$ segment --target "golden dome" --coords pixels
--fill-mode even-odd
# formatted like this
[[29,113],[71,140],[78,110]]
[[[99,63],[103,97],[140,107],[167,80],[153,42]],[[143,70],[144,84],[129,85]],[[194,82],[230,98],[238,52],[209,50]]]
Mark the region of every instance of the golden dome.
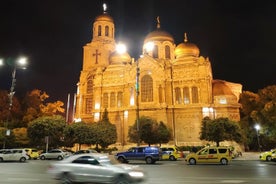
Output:
[[212,85],[213,92],[213,96],[220,96],[227,95],[231,95],[235,96],[233,92],[231,90],[227,85],[225,81],[221,80],[213,80]]
[[125,63],[129,63],[131,62],[131,58],[129,54],[127,52],[121,53],[116,52],[118,51],[114,51],[110,56],[110,62],[112,65],[116,65]]
[[161,30],[160,25],[159,17],[157,17],[157,30],[151,32],[145,37],[144,42],[145,43],[152,41],[169,41],[174,42],[174,39],[171,34],[163,30]]
[[100,15],[95,18],[95,21],[103,21],[114,22],[113,18],[106,13],[105,13],[101,15]]
[[181,58],[183,56],[193,56],[198,57],[200,52],[198,47],[194,44],[192,43],[188,43],[188,41],[186,33],[184,35],[185,39],[184,37],[184,43],[180,43],[175,49],[175,54],[176,58]]

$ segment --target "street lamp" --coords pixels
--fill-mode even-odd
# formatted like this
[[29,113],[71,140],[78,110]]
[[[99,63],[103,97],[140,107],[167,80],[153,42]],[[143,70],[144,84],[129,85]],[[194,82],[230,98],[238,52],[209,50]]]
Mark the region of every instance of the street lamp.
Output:
[[[10,92],[8,93],[9,105],[9,115],[11,115],[11,113],[13,102],[13,97],[15,93],[14,88],[15,90],[16,78],[16,72],[17,68],[22,69],[26,69],[27,63],[27,58],[25,57],[20,57],[19,59],[14,62],[13,62],[9,59],[7,60],[7,64],[13,67],[12,74],[12,79],[11,83]],[[10,130],[8,128],[8,119],[7,122],[5,124],[6,132],[6,136],[9,136],[10,134]],[[3,59],[0,59],[0,66],[5,64]],[[4,140],[3,146],[4,150],[6,145],[6,140]]]
[[257,140],[258,146],[259,151],[261,151],[261,147],[259,137],[259,132],[260,128],[261,128],[259,124],[256,124],[254,128],[256,129],[257,136]]

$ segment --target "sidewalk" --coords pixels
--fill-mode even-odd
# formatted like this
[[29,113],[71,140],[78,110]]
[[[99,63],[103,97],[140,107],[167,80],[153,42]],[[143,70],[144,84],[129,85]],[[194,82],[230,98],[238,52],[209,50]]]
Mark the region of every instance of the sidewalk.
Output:
[[258,152],[242,152],[242,156],[235,158],[235,160],[259,160],[259,157],[260,153]]

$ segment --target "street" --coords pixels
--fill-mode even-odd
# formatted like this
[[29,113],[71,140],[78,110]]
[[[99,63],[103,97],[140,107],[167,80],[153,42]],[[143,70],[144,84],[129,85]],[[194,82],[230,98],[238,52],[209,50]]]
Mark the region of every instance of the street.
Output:
[[[177,161],[160,161],[152,165],[141,161],[137,162],[131,162],[128,164],[139,164],[148,174],[147,181],[142,184],[158,184],[162,183],[171,184],[178,184],[182,183],[193,184],[212,184],[220,183],[223,184],[251,183],[258,184],[275,184],[275,170],[276,162],[263,162],[256,160],[233,160],[230,164],[225,166],[217,164],[187,165],[184,160],[179,160]],[[42,160],[30,160],[25,163],[11,162],[6,162],[0,163],[1,170],[0,171],[1,184],[37,184],[35,183],[44,184],[57,184],[58,182],[50,178],[46,171],[49,163],[56,161]]]

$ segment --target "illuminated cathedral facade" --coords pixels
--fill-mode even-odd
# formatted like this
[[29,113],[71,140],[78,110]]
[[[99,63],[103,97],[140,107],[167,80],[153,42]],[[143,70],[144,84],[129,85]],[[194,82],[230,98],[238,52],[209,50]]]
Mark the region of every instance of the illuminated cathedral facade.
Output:
[[211,118],[227,117],[232,120],[236,121],[240,120],[239,110],[240,106],[238,102],[242,88],[242,84],[213,79],[211,64],[210,60],[201,56],[199,48],[194,44],[189,42],[186,34],[184,34],[183,43],[176,44],[172,35],[161,29],[159,18],[157,20],[157,28],[145,36],[142,50],[141,57],[137,59],[132,58],[127,52],[119,52],[116,48],[117,43],[115,37],[115,24],[113,18],[105,12],[94,19],[92,34],[92,41],[83,47],[83,64],[78,84],[75,107],[74,118],[86,122],[96,122],[100,120],[105,109],[107,110],[110,122],[116,125],[117,131],[117,145],[124,145],[130,144],[128,141],[128,130],[135,122],[137,117],[146,116],[156,120],[164,122],[172,131],[173,137],[172,143],[179,146],[190,145],[202,145],[202,141],[199,139],[202,119],[207,116]]

